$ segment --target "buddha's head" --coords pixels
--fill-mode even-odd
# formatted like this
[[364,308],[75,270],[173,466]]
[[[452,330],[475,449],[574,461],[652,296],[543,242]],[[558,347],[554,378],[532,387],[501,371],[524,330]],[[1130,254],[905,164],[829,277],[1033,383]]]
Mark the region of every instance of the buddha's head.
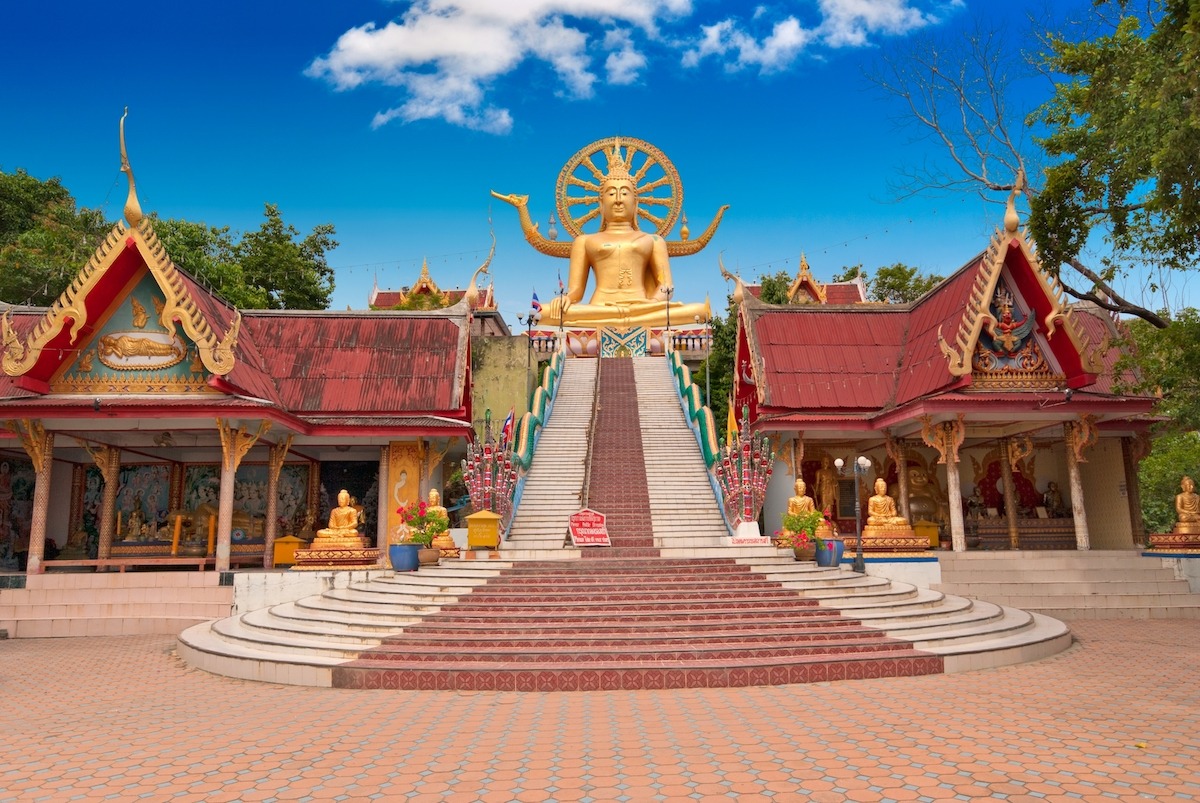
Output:
[[638,214],[637,191],[634,180],[629,173],[625,159],[621,154],[620,143],[618,139],[608,155],[608,170],[599,187],[599,200],[601,216],[600,231],[604,230],[610,222],[628,223],[634,229],[638,229]]
[[1181,481],[1181,488],[1186,493],[1193,493],[1195,489],[1194,481],[1188,476],[1184,476]]
[[804,496],[806,489],[806,484],[803,479],[797,479],[794,485],[795,493],[796,496]]
[[928,484],[928,476],[924,469],[917,467],[913,467],[909,469],[909,479],[910,487],[922,488]]
[[429,504],[433,506],[440,506],[440,493],[436,489],[432,489],[429,491],[428,498]]
[[347,507],[350,503],[350,494],[345,488],[339,491],[337,498],[339,507]]
[[886,494],[887,484],[884,478],[880,477],[875,480],[874,487],[876,494],[882,496]]

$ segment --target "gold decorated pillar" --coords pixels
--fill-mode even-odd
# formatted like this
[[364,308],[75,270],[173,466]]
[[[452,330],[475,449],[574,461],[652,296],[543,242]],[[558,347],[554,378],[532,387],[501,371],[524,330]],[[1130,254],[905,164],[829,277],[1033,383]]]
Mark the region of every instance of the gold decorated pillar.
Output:
[[1090,550],[1090,541],[1079,464],[1087,461],[1083,454],[1086,449],[1095,443],[1097,436],[1093,415],[1084,414],[1076,421],[1064,422],[1064,437],[1073,517],[1078,550]]
[[230,568],[231,534],[236,471],[245,455],[258,439],[270,429],[271,424],[267,421],[261,421],[256,434],[248,434],[244,426],[236,428],[222,419],[217,419],[217,426],[222,446],[222,467],[220,481],[217,532],[217,541],[215,549],[215,567],[217,571],[226,571]]
[[48,514],[54,440],[54,433],[46,432],[41,422],[25,419],[18,421],[10,421],[6,426],[18,436],[25,451],[30,458],[36,473],[27,566],[27,574],[38,574],[42,572]]
[[1014,475],[1012,442],[1006,437],[1001,439],[1000,459],[1005,509],[1010,544],[1010,548],[1019,549],[1018,513]]
[[909,480],[907,466],[907,451],[905,441],[893,438],[890,431],[884,430],[886,452],[897,467],[898,501],[900,515],[912,523],[909,507]]
[[390,447],[385,445],[380,447],[380,453],[378,470],[377,521],[376,546],[382,550],[386,550],[388,544],[387,537],[387,531],[389,499],[389,475]]
[[965,437],[965,415],[959,412],[955,420],[933,424],[930,416],[922,416],[922,437],[925,443],[938,451],[940,464],[946,464],[948,501],[953,549],[958,553],[966,550],[965,528],[962,510],[962,500],[959,468],[958,451]]
[[274,567],[274,543],[277,536],[278,500],[278,482],[284,462],[292,441],[292,435],[288,435],[282,442],[270,446],[267,483],[266,516],[264,532],[264,568],[269,569]]
[[92,446],[81,440],[81,447],[90,455],[101,474],[103,489],[99,522],[99,533],[97,557],[105,560],[111,556],[111,550],[116,534],[115,518],[120,466],[120,448],[113,446]]
[[1121,437],[1123,465],[1126,479],[1127,499],[1131,523],[1132,537],[1135,544],[1142,545],[1147,544],[1144,522],[1141,509],[1140,495],[1139,464],[1149,453],[1151,444],[1148,436],[1144,433],[1139,433],[1136,437]]

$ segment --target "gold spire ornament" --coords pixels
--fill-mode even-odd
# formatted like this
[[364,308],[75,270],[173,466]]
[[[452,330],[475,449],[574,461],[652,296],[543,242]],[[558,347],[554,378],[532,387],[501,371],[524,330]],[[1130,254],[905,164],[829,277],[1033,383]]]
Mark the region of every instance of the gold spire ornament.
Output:
[[120,122],[119,130],[121,162],[121,171],[127,175],[129,189],[123,212],[126,222],[130,228],[135,228],[143,218],[143,214],[137,198],[134,175],[127,154],[125,139],[125,120],[128,114],[128,110],[126,106]]

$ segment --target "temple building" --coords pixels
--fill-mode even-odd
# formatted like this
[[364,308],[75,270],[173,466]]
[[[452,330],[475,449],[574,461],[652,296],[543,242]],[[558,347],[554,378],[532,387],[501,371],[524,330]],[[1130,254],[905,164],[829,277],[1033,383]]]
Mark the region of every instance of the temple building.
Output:
[[239,563],[271,567],[276,537],[313,536],[346,489],[360,513],[359,530],[382,545],[401,505],[442,486],[446,472],[472,438],[471,337],[476,307],[489,314],[475,285],[427,309],[305,312],[234,309],[173,263],[140,208],[122,140],[123,169],[130,179],[124,215],[67,289],[50,308],[3,306],[0,330],[3,341],[0,397],[0,548],[36,574],[49,550],[63,559],[136,559],[149,565],[207,561],[220,570]]
[[[733,408],[747,412],[753,432],[770,437],[780,457],[764,514],[767,522],[778,521],[794,479],[802,477],[845,535],[855,533],[855,503],[864,511],[875,480],[882,479],[906,520],[929,523],[931,545],[992,548],[1127,549],[1144,542],[1136,466],[1148,449],[1149,415],[1155,399],[1119,393],[1117,372],[1119,322],[1093,304],[1069,304],[1057,280],[1043,269],[1010,201],[1002,230],[998,230],[985,250],[917,301],[906,304],[866,303],[843,285],[820,285],[803,261],[786,306],[765,305],[750,288],[741,288]],[[851,468],[861,455],[871,462],[857,477]],[[840,457],[847,471],[839,474],[834,464]]]
[[508,337],[512,334],[497,307],[494,292],[494,281],[479,290],[475,286],[480,272],[486,271],[486,266],[490,261],[490,255],[488,261],[476,271],[467,289],[441,289],[431,276],[427,260],[423,260],[420,273],[413,285],[396,290],[380,289],[376,280],[368,297],[368,310],[421,310],[449,308],[465,300],[472,312],[471,337]]

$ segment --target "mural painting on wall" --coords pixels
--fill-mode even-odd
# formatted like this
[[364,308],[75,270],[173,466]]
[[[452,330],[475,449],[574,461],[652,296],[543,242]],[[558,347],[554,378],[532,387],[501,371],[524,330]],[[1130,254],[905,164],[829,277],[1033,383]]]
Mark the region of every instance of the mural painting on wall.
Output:
[[35,475],[32,463],[25,459],[0,456],[0,567],[11,570],[19,569],[18,555],[28,551],[28,541],[32,521],[33,495]]
[[[251,540],[261,536],[267,508],[268,465],[247,463],[239,466],[234,483],[234,511],[248,518],[249,528],[237,527],[243,516],[235,516],[234,540]],[[309,527],[309,485],[310,465],[306,463],[289,463],[282,467],[278,481],[276,514],[279,535],[301,532]],[[197,511],[207,506],[214,510],[219,507],[220,467],[214,464],[187,466],[183,487],[183,508],[189,511]]]
[[393,534],[401,525],[402,521],[397,511],[402,506],[418,502],[421,497],[421,469],[422,463],[419,451],[415,444],[394,442],[389,445],[389,463],[388,474],[391,487],[388,497],[387,528],[389,534]]
[[116,384],[126,388],[133,381],[137,392],[204,392],[209,390],[205,382],[204,370],[195,346],[178,331],[163,326],[159,320],[167,302],[157,283],[147,272],[123,302],[119,304],[76,361],[51,383],[54,392],[83,393],[111,391]]
[[337,506],[337,496],[340,490],[345,489],[351,494],[353,504],[361,509],[359,528],[359,535],[374,537],[378,511],[378,462],[346,461],[321,463],[319,472],[320,482],[318,494],[319,512],[318,527],[324,527],[333,508]]
[[987,385],[995,387],[1031,387],[1054,386],[1063,381],[1062,375],[1055,373],[1044,356],[1035,336],[1037,320],[1031,311],[1021,310],[1012,291],[1001,281],[996,287],[972,360],[972,369],[976,385]]
[[[170,509],[169,501],[171,465],[161,464],[125,464],[119,470],[116,509],[120,515],[121,525],[115,540],[145,541],[170,540],[168,521]],[[103,495],[103,482],[98,468],[90,465],[85,474],[80,527],[88,532],[87,542],[90,553],[98,537]]]

